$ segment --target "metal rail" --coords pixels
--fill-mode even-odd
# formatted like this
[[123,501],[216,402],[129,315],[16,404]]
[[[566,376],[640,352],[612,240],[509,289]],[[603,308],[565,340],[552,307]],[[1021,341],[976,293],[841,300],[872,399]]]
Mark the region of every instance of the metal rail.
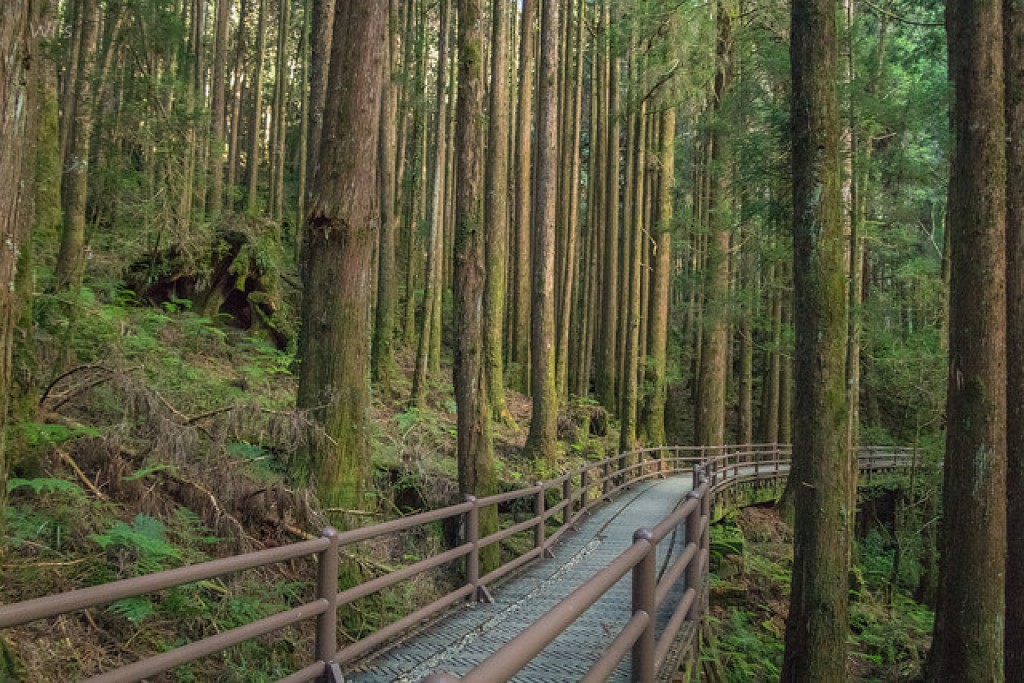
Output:
[[[678,510],[651,529],[639,530],[632,546],[611,565],[577,589],[570,598],[500,651],[463,680],[495,681],[504,679],[494,672],[514,674],[625,574],[634,572],[634,615],[585,680],[604,680],[629,650],[633,651],[634,680],[648,681],[665,659],[672,641],[685,623],[699,620],[703,613],[703,584],[708,562],[708,530],[713,494],[737,483],[777,478],[788,472],[788,446],[766,445],[708,448],[678,446],[642,449],[614,456],[533,486],[478,499],[469,495],[462,503],[341,533],[328,528],[316,539],[12,604],[0,606],[0,628],[8,628],[195,582],[311,556],[317,558],[316,597],[308,603],[96,676],[90,682],[125,683],[139,681],[238,644],[316,618],[316,636],[309,664],[281,681],[295,683],[318,680],[339,683],[343,680],[340,668],[419,623],[432,618],[464,599],[491,600],[486,586],[530,562],[550,554],[549,548],[592,508],[627,487],[649,479],[693,471],[698,486]],[[457,546],[339,593],[337,580],[340,548],[359,542],[404,532],[455,517],[462,518],[463,539]],[[459,562],[465,582],[449,594],[358,641],[341,646],[337,637],[338,609],[438,567]],[[532,532],[533,548],[480,576],[480,550],[514,535]],[[518,501],[529,501],[533,516],[517,523],[508,512],[504,528],[480,538],[480,509],[493,506],[508,506]],[[659,582],[654,573],[656,546],[677,527],[685,528],[688,546]],[[901,449],[862,449],[861,468],[869,473],[902,467],[911,457]],[[688,587],[661,636],[655,635],[654,613],[681,576]],[[560,500],[548,508],[548,496],[556,495]],[[548,537],[546,528],[554,523],[559,527]],[[436,681],[459,680],[442,674]]]

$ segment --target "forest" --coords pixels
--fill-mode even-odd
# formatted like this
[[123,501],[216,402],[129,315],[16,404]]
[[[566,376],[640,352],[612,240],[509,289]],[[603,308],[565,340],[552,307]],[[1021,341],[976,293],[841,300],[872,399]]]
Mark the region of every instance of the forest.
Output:
[[[712,529],[711,607],[700,670],[708,681],[1024,681],[1024,4],[1017,0],[4,0],[0,13],[0,408],[0,605],[315,537],[326,525],[345,530],[527,486],[607,456],[667,445],[793,444],[790,481],[775,504],[738,511]],[[130,598],[75,618],[0,631],[0,680],[70,680],[274,613],[308,587],[295,571],[265,571],[148,598]],[[303,633],[299,628],[270,643],[249,643],[156,680],[275,680],[291,672]],[[434,534],[343,556],[340,585],[352,587],[452,542],[459,530],[439,527]],[[442,572],[341,615],[343,637],[370,632],[448,585]],[[856,452],[860,446],[901,446],[915,454],[912,474],[858,487]],[[494,505],[481,510],[481,534],[503,526]],[[512,546],[493,545],[480,559],[486,571]]]

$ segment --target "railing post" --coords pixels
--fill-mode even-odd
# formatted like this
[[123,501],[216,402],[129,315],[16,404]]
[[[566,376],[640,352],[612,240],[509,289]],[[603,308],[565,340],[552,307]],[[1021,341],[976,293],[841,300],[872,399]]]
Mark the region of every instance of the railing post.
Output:
[[337,653],[338,572],[339,564],[339,534],[336,529],[329,527],[322,531],[322,536],[329,540],[329,545],[319,554],[318,563],[317,596],[327,602],[327,609],[317,617],[315,648],[316,659],[325,663],[326,669],[325,675],[320,679],[326,683],[333,683],[339,680],[340,670],[332,661]]
[[586,511],[588,506],[588,467],[585,465],[582,469],[580,474],[581,488],[581,502],[580,504],[581,510]]
[[573,497],[571,476],[567,476],[563,482],[562,489],[563,499],[566,503],[563,513],[563,525],[569,525],[572,519],[573,509]]
[[[703,528],[702,522],[703,504],[699,503],[689,515],[686,520],[686,541],[687,545],[691,542],[695,544],[696,551],[687,568],[685,577],[687,589],[692,588],[696,591],[695,598],[686,617],[687,620],[695,622],[700,620],[703,609],[703,602],[701,598],[704,580],[702,555],[701,551]],[[695,490],[689,493],[687,498],[701,498],[699,492]]]
[[656,641],[655,636],[656,598],[657,578],[656,573],[656,547],[653,542],[653,533],[649,528],[637,529],[633,536],[634,543],[647,542],[647,552],[639,564],[634,567],[632,575],[632,613],[645,612],[649,618],[648,624],[632,648],[632,671],[631,682],[636,683],[652,683],[655,678]]
[[538,524],[535,528],[535,548],[540,549],[540,557],[542,558],[546,555],[545,540],[546,531],[545,524],[545,490],[542,482],[537,482],[536,485],[539,489],[535,501],[535,516],[538,520]]
[[611,485],[611,463],[610,459],[606,459],[603,466],[603,478],[604,480],[602,488],[602,495],[607,498]]
[[472,545],[472,550],[467,556],[467,583],[473,586],[473,601],[481,601],[487,595],[485,590],[480,584],[480,532],[478,499],[470,494],[465,494],[465,501],[473,505],[466,514],[467,518],[466,522],[467,542]]

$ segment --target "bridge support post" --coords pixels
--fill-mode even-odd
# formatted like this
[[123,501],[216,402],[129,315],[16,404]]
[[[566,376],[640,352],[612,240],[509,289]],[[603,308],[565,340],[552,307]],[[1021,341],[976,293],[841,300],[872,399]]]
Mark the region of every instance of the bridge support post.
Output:
[[337,667],[331,663],[337,653],[338,570],[339,566],[339,535],[336,529],[328,527],[321,534],[329,540],[329,544],[318,556],[317,596],[327,602],[327,610],[317,617],[315,648],[315,657],[326,664],[326,675],[321,678],[324,683],[334,683]]
[[657,576],[656,559],[657,554],[652,531],[644,527],[635,532],[633,538],[634,543],[645,542],[647,546],[647,553],[632,572],[632,611],[634,615],[644,611],[649,617],[647,624],[632,650],[632,669],[631,682],[636,683],[654,683],[656,672],[656,649],[655,628]]

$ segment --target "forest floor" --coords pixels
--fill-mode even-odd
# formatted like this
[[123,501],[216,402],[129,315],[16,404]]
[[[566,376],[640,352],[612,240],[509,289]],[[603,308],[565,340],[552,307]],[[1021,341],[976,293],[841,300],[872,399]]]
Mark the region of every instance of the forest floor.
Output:
[[[785,618],[788,610],[792,560],[792,531],[771,505],[744,508],[732,519],[719,524],[712,532],[712,569],[708,645],[702,652],[703,680],[710,682],[747,683],[757,681],[778,681],[781,669],[784,647]],[[893,549],[887,546],[884,534],[875,529],[859,540],[850,605],[851,632],[847,668],[849,682],[888,682],[920,680],[922,662],[929,646],[933,615],[929,609],[916,603],[902,586],[891,581]]]
[[[123,290],[94,294],[86,289],[71,338],[43,306],[34,342],[40,367],[70,367],[49,385],[29,392],[40,397],[9,430],[8,441],[15,454],[6,533],[0,546],[0,602],[8,603],[297,541],[315,534],[330,522],[309,490],[288,479],[289,465],[308,432],[304,418],[293,409],[297,384],[294,356],[259,336],[192,312],[190,301],[174,301],[157,308],[140,306]],[[5,631],[0,637],[0,681],[72,680],[253,621],[309,598],[315,572],[306,560],[187,586]],[[391,393],[372,397],[375,508],[358,514],[355,523],[366,524],[456,502],[455,409],[448,366],[432,379],[423,408],[409,408],[413,355],[400,352]],[[308,661],[313,636],[308,625],[237,647],[154,680],[181,681],[265,681],[286,675]],[[354,638],[447,591],[452,577],[440,570],[363,602],[343,616],[342,628]],[[573,405],[559,419],[563,467],[602,458],[618,438],[597,406]],[[508,393],[509,421],[495,421],[495,448],[500,486],[515,489],[539,476],[520,455],[529,424],[530,401],[511,389]],[[352,547],[348,557],[364,579],[412,562],[444,545],[449,531],[439,527],[422,534]],[[66,362],[67,348],[74,348],[76,361]]]

